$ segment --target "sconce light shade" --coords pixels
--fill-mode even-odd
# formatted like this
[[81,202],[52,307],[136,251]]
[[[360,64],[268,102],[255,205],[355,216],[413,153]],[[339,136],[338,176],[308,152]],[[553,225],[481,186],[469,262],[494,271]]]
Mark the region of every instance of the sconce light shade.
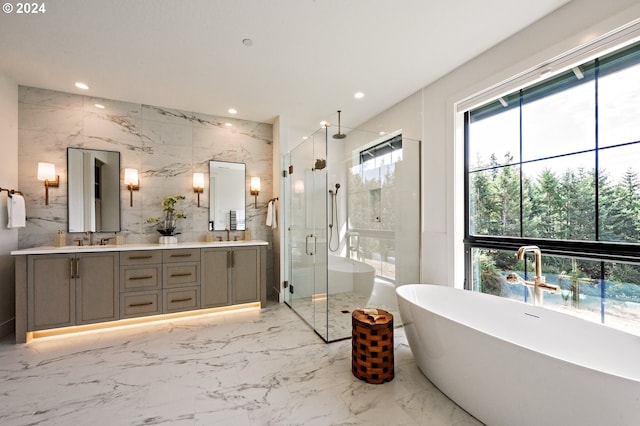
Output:
[[44,182],[45,188],[45,205],[49,205],[48,187],[59,187],[59,178],[57,174],[56,176],[55,165],[51,163],[38,162],[37,179]]
[[125,168],[124,173],[124,181],[125,185],[129,185],[138,186],[139,184],[138,172],[137,169],[129,168]]
[[202,191],[204,187],[204,174],[202,173],[194,173],[193,176],[193,186],[194,190],[198,189],[200,193]]
[[124,181],[125,185],[127,185],[130,192],[130,207],[134,206],[133,205],[133,194],[132,196],[134,190],[139,190],[140,186],[139,185],[139,178],[137,169],[129,168],[125,168],[124,173]]
[[250,186],[250,194],[254,196],[254,207],[257,208],[257,197],[259,194],[261,187],[260,181],[260,177],[251,177]]
[[250,190],[251,188],[252,195],[254,195],[253,192],[259,192],[261,189],[260,177],[251,177]]
[[200,207],[200,193],[203,193],[204,187],[204,174],[202,173],[194,173],[193,176],[193,189],[196,194],[197,192],[197,206]]
[[37,179],[41,181],[55,181],[56,179],[55,165],[51,163],[38,162],[38,166],[37,175]]

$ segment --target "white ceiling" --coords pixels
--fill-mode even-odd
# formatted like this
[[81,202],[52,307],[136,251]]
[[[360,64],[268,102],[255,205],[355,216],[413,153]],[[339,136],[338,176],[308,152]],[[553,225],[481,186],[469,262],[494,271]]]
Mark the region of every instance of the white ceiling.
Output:
[[[342,109],[342,126],[355,127],[567,2],[562,0],[164,0],[40,0],[46,7],[46,13],[26,15],[0,13],[0,73],[23,85],[225,116],[230,106],[239,110],[237,118],[270,123],[281,114],[291,128],[315,130],[322,119],[336,121],[336,110]],[[73,86],[77,80],[90,84],[89,92],[82,92]],[[364,91],[365,97],[357,101],[353,96],[356,91]],[[253,46],[247,48],[241,41],[246,38],[253,40]]]

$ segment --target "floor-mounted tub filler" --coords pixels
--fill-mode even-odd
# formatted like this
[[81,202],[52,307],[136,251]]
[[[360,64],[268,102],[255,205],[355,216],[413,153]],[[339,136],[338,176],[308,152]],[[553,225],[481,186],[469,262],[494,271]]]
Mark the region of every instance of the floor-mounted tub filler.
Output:
[[412,284],[399,287],[397,292],[400,311],[409,344],[420,369],[429,380],[460,406],[485,424],[493,426],[506,425],[640,425],[640,337],[540,307],[481,293],[434,285]]

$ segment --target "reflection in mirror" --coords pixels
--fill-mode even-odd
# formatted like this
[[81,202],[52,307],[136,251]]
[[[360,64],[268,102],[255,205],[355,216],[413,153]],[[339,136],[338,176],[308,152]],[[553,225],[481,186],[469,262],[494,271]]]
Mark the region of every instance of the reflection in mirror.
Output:
[[246,184],[245,169],[245,163],[240,163],[217,161],[210,161],[209,180],[209,198],[210,202],[209,217],[209,230],[245,230],[245,188]]
[[117,232],[121,230],[120,219],[120,152],[73,148],[67,148],[68,189],[68,232]]

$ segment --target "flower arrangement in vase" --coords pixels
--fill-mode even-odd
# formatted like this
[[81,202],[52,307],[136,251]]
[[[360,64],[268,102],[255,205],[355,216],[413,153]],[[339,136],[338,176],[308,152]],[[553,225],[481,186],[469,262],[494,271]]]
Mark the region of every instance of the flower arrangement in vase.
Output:
[[186,198],[182,195],[174,195],[172,196],[167,196],[163,199],[162,208],[164,213],[164,217],[151,217],[147,219],[147,222],[157,224],[157,230],[162,236],[160,239],[160,243],[176,243],[179,232],[176,232],[176,228],[177,220],[180,219],[187,218],[183,211],[177,209],[176,204],[181,200]]

